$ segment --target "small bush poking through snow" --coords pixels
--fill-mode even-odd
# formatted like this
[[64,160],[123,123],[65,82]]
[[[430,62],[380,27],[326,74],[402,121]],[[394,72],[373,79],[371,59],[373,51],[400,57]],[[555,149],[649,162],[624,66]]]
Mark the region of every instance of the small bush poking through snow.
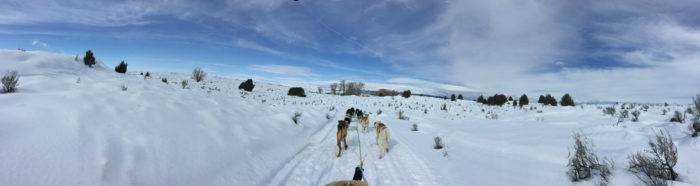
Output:
[[695,99],[693,101],[694,104],[693,104],[695,112],[694,114],[695,116],[691,125],[692,133],[692,137],[697,137],[700,133],[700,95],[697,95]]
[[192,78],[197,82],[203,81],[206,76],[206,72],[205,72],[200,68],[198,67],[194,69],[192,73]]
[[413,125],[412,123],[411,131],[418,131],[418,126],[415,122]]
[[674,114],[670,120],[670,122],[673,122],[684,123],[685,119],[684,114],[679,111],[675,111]]
[[288,90],[288,95],[291,96],[306,97],[305,93],[303,88],[299,87],[293,87]]
[[667,132],[661,131],[655,135],[655,140],[648,142],[650,149],[645,150],[645,152],[638,152],[628,157],[629,163],[628,170],[634,173],[642,181],[648,185],[666,185],[666,180],[675,180],[678,178],[678,174],[672,169],[676,164],[678,158],[677,155],[677,150],[669,133]]
[[188,81],[186,80],[182,80],[181,85],[184,90],[188,85]]
[[252,80],[253,79],[249,79],[245,81],[240,84],[238,88],[248,92],[251,92],[255,86]]
[[3,86],[3,93],[8,93],[15,92],[18,84],[19,77],[17,72],[15,71],[7,71],[2,77],[1,82]]
[[168,82],[167,78],[161,78],[161,80],[162,82],[167,84]]
[[377,115],[381,115],[382,114],[382,110],[380,108],[377,112]]
[[302,114],[301,112],[295,112],[293,117],[292,118],[293,122],[296,124],[298,124],[300,118]]
[[443,149],[444,147],[444,143],[442,139],[438,136],[439,137],[435,137],[434,140],[434,149]]
[[618,117],[623,118],[629,118],[629,114],[630,114],[628,110],[622,110],[624,111],[620,112],[620,116]]
[[409,117],[405,116],[404,111],[400,110],[398,113],[398,119],[403,120],[408,120],[408,118]]
[[631,121],[633,122],[637,122],[639,121],[640,111],[636,110],[632,112],[631,113],[632,116]]
[[121,90],[123,91],[127,91],[128,87],[124,84],[121,85]]
[[691,126],[692,130],[692,137],[698,137],[696,136],[700,135],[700,120],[696,119],[692,124]]
[[593,144],[587,137],[579,133],[574,133],[573,136],[574,139],[573,152],[569,151],[569,160],[567,164],[568,169],[567,174],[570,180],[574,182],[588,179],[594,175],[598,174],[601,178],[599,183],[602,185],[607,185],[610,180],[613,162],[604,160],[601,162],[596,154],[592,150]]
[[695,116],[696,120],[700,119],[700,95],[697,95],[695,99],[693,101],[694,104],[693,104],[695,112]]
[[612,116],[614,116],[616,113],[616,109],[613,107],[605,107],[603,111],[605,115],[606,114]]
[[446,103],[444,103],[441,108],[441,110],[447,111],[447,107]]

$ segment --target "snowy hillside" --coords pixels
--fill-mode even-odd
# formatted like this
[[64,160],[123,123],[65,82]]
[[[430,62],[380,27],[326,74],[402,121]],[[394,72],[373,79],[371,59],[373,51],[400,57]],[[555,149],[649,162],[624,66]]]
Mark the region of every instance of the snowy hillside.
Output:
[[[678,149],[678,162],[675,169],[681,177],[674,185],[700,185],[700,138],[691,138],[687,123],[672,123],[668,120],[673,111],[685,111],[686,105],[654,105],[642,112],[638,123],[628,120],[618,123],[618,118],[603,114],[600,108],[612,105],[584,105],[573,107],[544,107],[531,101],[532,108],[520,109],[509,106],[487,106],[470,101],[454,101],[423,97],[370,97],[323,95],[307,90],[305,98],[287,96],[287,87],[258,82],[252,93],[242,93],[237,86],[244,80],[207,76],[204,82],[196,83],[185,73],[152,74],[150,79],[134,73],[117,74],[110,67],[88,68],[70,56],[43,52],[0,50],[0,73],[16,69],[20,75],[19,87],[16,93],[0,94],[0,185],[322,185],[336,180],[351,179],[355,166],[364,158],[365,177],[369,185],[572,185],[566,174],[567,155],[573,143],[572,133],[578,131],[589,137],[595,145],[593,149],[599,156],[614,160],[612,185],[640,185],[639,180],[626,169],[628,155],[646,148],[648,142],[660,128],[669,131]],[[348,133],[349,149],[336,159],[336,125],[350,106],[370,112],[370,133],[357,132],[357,122],[353,120]],[[390,132],[390,149],[386,157],[380,159],[373,126],[374,121],[384,121]],[[433,148],[435,137],[442,137],[447,148],[437,150]],[[576,185],[595,185],[596,177]],[[301,114],[297,124],[292,120],[296,112]],[[182,89],[181,80],[188,80],[188,86]],[[411,131],[412,124],[417,124],[418,131]],[[405,119],[399,119],[399,112],[403,112]],[[662,116],[663,108],[671,111]],[[160,78],[168,78],[166,84]]]

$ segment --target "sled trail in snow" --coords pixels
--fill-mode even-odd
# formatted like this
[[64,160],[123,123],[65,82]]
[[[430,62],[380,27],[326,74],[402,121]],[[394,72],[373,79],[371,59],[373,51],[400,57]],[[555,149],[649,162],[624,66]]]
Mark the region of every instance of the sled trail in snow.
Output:
[[364,164],[364,178],[371,185],[438,185],[435,178],[424,162],[417,157],[406,145],[402,139],[392,134],[390,141],[390,149],[383,159],[378,158],[379,152],[375,138],[374,128],[370,126],[367,132],[358,131],[359,125],[354,119],[348,131],[347,142],[349,146],[347,150],[343,150],[341,157],[336,157],[337,149],[335,136],[337,120],[343,118],[336,118],[310,137],[306,145],[278,170],[273,173],[267,185],[324,185],[333,181],[352,179],[355,168],[360,163],[358,133],[361,141]]

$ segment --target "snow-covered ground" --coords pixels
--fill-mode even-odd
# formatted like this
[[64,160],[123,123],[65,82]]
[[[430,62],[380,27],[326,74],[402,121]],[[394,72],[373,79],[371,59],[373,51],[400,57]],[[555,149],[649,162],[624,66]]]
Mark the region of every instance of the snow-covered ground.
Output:
[[[675,185],[700,185],[700,138],[689,138],[688,125],[668,122],[671,112],[685,110],[685,105],[653,106],[641,114],[639,122],[626,121],[618,124],[617,118],[603,114],[600,108],[610,105],[585,105],[573,107],[543,107],[534,103],[536,110],[486,106],[470,101],[456,101],[414,96],[410,98],[339,96],[319,94],[306,90],[308,98],[286,97],[287,87],[257,81],[252,93],[243,93],[237,89],[241,79],[231,79],[209,76],[203,83],[196,83],[185,74],[152,74],[152,78],[145,79],[139,74],[117,74],[109,67],[87,68],[71,56],[42,52],[23,52],[12,50],[0,50],[0,72],[13,69],[21,74],[18,92],[0,95],[0,185],[321,185],[335,180],[350,179],[362,156],[364,160],[365,176],[370,185],[595,185],[595,179],[571,184],[565,173],[572,132],[579,131],[591,139],[599,156],[615,160],[612,185],[639,185],[637,178],[626,170],[628,155],[646,148],[648,140],[660,129],[668,130],[677,146],[679,158],[676,170],[681,176]],[[337,120],[344,118],[345,110],[351,107],[371,112],[370,122],[383,121],[391,131],[390,152],[381,160],[372,127],[368,133],[356,132],[357,123],[353,120],[348,137],[349,149],[336,159],[335,135]],[[443,138],[447,147],[440,150],[432,149],[436,135]],[[398,120],[398,111],[403,111],[408,120]],[[189,86],[183,90],[179,81],[189,80]],[[295,124],[291,118],[301,112],[299,123]],[[418,124],[418,131],[410,131],[412,124]],[[662,109],[672,110],[666,115],[662,115]],[[536,102],[536,96],[530,95],[530,102]],[[168,78],[168,83],[161,82],[161,77]],[[447,111],[439,109],[444,103]],[[486,118],[497,114],[497,119]],[[122,92],[121,85],[129,88]]]

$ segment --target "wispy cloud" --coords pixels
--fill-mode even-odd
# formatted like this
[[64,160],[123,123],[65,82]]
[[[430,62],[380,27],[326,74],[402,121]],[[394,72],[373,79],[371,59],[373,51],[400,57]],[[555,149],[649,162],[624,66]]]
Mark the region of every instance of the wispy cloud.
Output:
[[48,44],[37,39],[36,39],[32,41],[31,44],[31,45],[45,48],[48,48],[49,46]]
[[452,92],[476,92],[480,90],[478,90],[464,86],[450,84],[444,83],[440,83],[429,81],[412,78],[404,77],[399,77],[395,78],[392,78],[386,81],[387,83],[398,84],[408,85],[412,87],[427,87],[429,88],[442,90]]
[[[333,69],[339,73],[376,78],[391,79],[387,83],[408,85],[423,84],[450,90],[472,89],[513,94],[548,91],[553,92],[569,92],[582,99],[624,99],[637,100],[677,98],[694,95],[699,91],[694,80],[699,76],[687,69],[698,69],[700,52],[700,10],[700,2],[693,0],[666,1],[658,0],[566,1],[506,0],[436,1],[408,0],[303,1],[259,0],[197,1],[191,0],[157,1],[123,1],[101,0],[87,2],[75,0],[58,1],[38,0],[34,1],[16,1],[0,4],[0,25],[47,25],[64,23],[102,29],[135,27],[140,29],[124,29],[126,33],[133,30],[150,29],[139,33],[160,38],[188,39],[259,51],[271,55],[280,56],[297,66],[251,65],[249,69],[271,73],[304,77],[314,76],[308,66]],[[420,81],[428,79],[454,83],[454,87]],[[25,34],[24,30],[7,27],[0,31]],[[342,59],[348,56],[360,56],[355,59]],[[648,87],[664,87],[654,91]],[[43,31],[53,33],[53,28]]]
[[311,69],[304,67],[297,66],[283,65],[266,64],[264,65],[250,65],[249,68],[254,70],[271,73],[284,75],[299,76],[312,76],[314,75],[311,70]]

